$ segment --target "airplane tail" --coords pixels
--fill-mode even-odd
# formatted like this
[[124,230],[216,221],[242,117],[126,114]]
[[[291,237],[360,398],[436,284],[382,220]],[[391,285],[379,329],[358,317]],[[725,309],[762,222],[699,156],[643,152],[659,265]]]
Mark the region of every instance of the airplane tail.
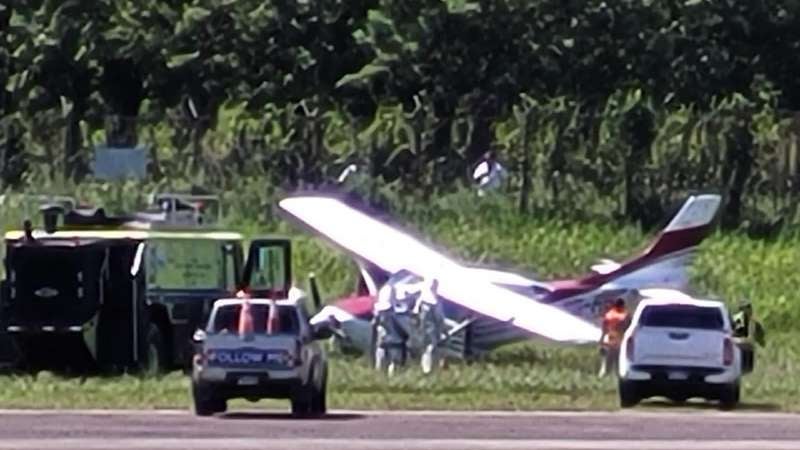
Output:
[[706,194],[690,197],[672,220],[660,234],[656,241],[646,250],[645,255],[652,258],[658,258],[675,252],[693,248],[699,245],[712,230],[714,219],[721,203],[721,196],[716,194]]
[[594,274],[583,281],[593,283],[613,281],[617,284],[638,288],[649,287],[668,287],[682,289],[689,283],[687,269],[697,246],[712,232],[714,219],[721,203],[721,196],[714,194],[703,194],[689,197],[675,216],[650,245],[639,255],[623,263],[619,263],[609,260],[604,260],[592,267]]

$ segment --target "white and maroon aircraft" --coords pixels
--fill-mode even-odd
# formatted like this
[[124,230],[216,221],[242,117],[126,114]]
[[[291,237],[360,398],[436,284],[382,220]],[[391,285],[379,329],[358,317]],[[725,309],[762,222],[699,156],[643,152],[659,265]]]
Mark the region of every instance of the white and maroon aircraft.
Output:
[[417,283],[420,278],[437,279],[439,284],[438,294],[444,303],[448,329],[445,348],[450,355],[473,356],[512,342],[538,337],[565,343],[596,343],[600,336],[599,324],[609,303],[621,296],[636,302],[636,290],[647,288],[687,289],[689,281],[687,270],[697,247],[712,229],[712,223],[720,204],[720,196],[711,194],[690,196],[672,220],[644,252],[622,263],[606,260],[592,267],[592,273],[575,279],[541,282],[517,273],[468,266],[435,250],[365,207],[356,207],[342,197],[329,194],[306,194],[288,197],[278,202],[283,214],[332,243],[354,258],[361,271],[360,289],[356,294],[327,305],[311,321],[315,323],[335,318],[340,324],[340,339],[343,346],[370,353],[373,343],[371,320],[378,289],[385,283]]

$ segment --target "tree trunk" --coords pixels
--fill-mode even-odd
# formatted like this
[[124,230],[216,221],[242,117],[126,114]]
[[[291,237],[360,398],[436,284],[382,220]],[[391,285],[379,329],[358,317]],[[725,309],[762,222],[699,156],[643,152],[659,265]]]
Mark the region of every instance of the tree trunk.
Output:
[[154,181],[158,181],[162,179],[163,173],[158,155],[157,138],[156,138],[154,129],[151,127],[149,130],[151,144],[149,145],[150,159],[149,169],[150,175]]
[[20,129],[14,124],[7,124],[4,128],[4,132],[2,144],[2,169],[0,173],[2,177],[2,187],[16,187],[21,183],[23,174],[27,168],[27,162],[25,158],[24,146],[20,137],[22,133]]
[[728,190],[728,199],[723,215],[722,226],[728,229],[735,228],[740,224],[742,211],[743,199],[747,183],[752,172],[754,161],[752,136],[744,119],[739,119],[729,135],[728,142],[729,150],[726,156],[726,164],[733,170]]
[[653,113],[645,106],[638,104],[625,115],[623,127],[626,141],[628,145],[628,153],[624,163],[625,214],[627,218],[638,221],[642,227],[647,228],[660,218],[654,217],[652,213],[646,206],[646,196],[644,178],[642,170],[650,154],[650,149],[655,138]]
[[82,144],[82,135],[80,125],[80,116],[77,105],[67,114],[67,121],[65,129],[64,142],[65,157],[64,162],[64,173],[65,179],[79,182],[85,174],[85,171],[82,164],[80,152]]
[[136,63],[129,59],[116,59],[105,62],[100,91],[104,99],[108,104],[112,112],[111,125],[107,133],[108,145],[112,147],[135,147],[138,142],[137,120],[141,103],[144,98],[144,84]]
[[519,121],[519,125],[521,130],[520,142],[522,155],[520,169],[521,179],[520,198],[519,196],[518,210],[522,215],[528,212],[529,201],[531,186],[531,170],[529,140],[529,121],[530,111],[525,111]]

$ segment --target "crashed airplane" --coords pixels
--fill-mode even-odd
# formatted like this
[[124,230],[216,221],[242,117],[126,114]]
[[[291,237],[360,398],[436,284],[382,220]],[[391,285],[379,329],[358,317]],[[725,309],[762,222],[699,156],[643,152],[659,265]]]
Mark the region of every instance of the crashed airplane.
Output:
[[423,279],[435,279],[438,283],[437,295],[442,299],[446,320],[446,335],[442,340],[447,354],[470,358],[506,344],[536,337],[558,342],[577,344],[596,343],[601,333],[599,325],[608,305],[620,296],[635,302],[637,290],[647,288],[665,288],[685,290],[689,282],[687,270],[697,247],[712,229],[712,222],[720,206],[721,196],[712,194],[690,196],[675,216],[643,252],[622,263],[606,260],[592,267],[592,272],[584,276],[566,280],[538,281],[518,273],[469,266],[442,253],[382,218],[380,214],[333,194],[299,194],[280,200],[279,207],[284,216],[341,249],[354,259],[361,271],[360,292],[325,306],[313,319],[315,323],[335,318],[340,327],[339,340],[344,347],[368,353],[374,351],[375,331],[373,326],[374,306],[380,288],[390,282],[397,286],[418,284]]

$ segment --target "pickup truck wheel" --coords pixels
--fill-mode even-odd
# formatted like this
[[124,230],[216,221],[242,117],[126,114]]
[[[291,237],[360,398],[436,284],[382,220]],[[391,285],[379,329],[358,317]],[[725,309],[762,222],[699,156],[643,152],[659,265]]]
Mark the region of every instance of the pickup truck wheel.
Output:
[[623,408],[627,408],[635,406],[640,400],[638,393],[637,393],[634,385],[628,381],[620,380],[618,386],[620,405]]
[[312,405],[311,409],[313,414],[321,416],[326,414],[327,411],[326,398],[327,372],[323,377],[320,386],[314,386],[313,391],[312,401]]
[[673,402],[677,404],[682,405],[686,403],[687,401],[687,396],[683,395],[671,395],[667,397]]
[[219,413],[223,413],[227,411],[227,400],[223,399],[218,399],[214,401],[215,405],[215,412]]
[[307,386],[303,386],[293,393],[291,400],[291,407],[292,415],[297,418],[303,418],[308,416],[312,412],[313,396],[312,390]]
[[726,410],[730,410],[735,408],[738,404],[740,400],[740,386],[738,382],[726,386],[720,396],[720,405],[721,409]]
[[754,349],[751,343],[747,342],[743,342],[739,344],[741,351],[741,366],[742,374],[747,374],[752,372],[754,368]]
[[[191,390],[193,403],[193,412],[198,416],[209,416],[220,410],[219,409],[219,405],[210,394],[207,387],[198,384],[194,382],[192,382]],[[227,403],[223,399],[223,404]]]

